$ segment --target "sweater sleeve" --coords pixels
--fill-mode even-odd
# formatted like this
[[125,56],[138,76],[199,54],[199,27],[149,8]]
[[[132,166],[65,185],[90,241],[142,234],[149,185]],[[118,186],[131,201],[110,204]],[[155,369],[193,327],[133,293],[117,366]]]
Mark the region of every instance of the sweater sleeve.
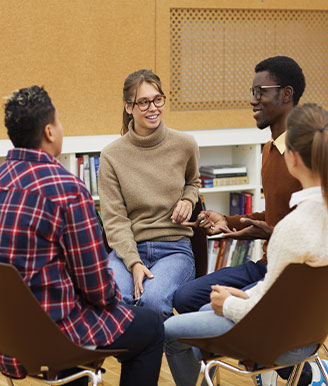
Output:
[[[312,242],[305,227],[300,226],[300,221],[302,217],[298,217],[295,213],[293,216],[289,215],[284,218],[275,228],[271,237],[268,248],[268,265],[267,272],[263,280],[258,282],[255,286],[246,291],[249,297],[248,299],[243,299],[232,296],[228,297],[224,303],[223,308],[223,312],[224,316],[232,320],[236,323],[240,321],[256,304],[268,290],[287,265],[293,263],[303,263],[310,258],[313,253],[309,247]],[[292,231],[297,228],[298,232]]]
[[199,159],[199,149],[196,141],[192,138],[192,143],[193,147],[186,167],[185,176],[185,181],[186,181],[183,192],[182,199],[186,199],[192,202],[194,208],[196,203],[198,199],[200,184],[200,179],[198,163]]
[[109,246],[116,251],[118,257],[122,259],[128,270],[131,270],[132,266],[137,262],[142,263],[137,248],[136,242],[131,227],[131,221],[128,217],[124,199],[121,192],[120,185],[116,174],[111,164],[110,159],[107,154],[102,152],[101,155],[98,175],[99,195],[101,206],[101,210],[105,232]]

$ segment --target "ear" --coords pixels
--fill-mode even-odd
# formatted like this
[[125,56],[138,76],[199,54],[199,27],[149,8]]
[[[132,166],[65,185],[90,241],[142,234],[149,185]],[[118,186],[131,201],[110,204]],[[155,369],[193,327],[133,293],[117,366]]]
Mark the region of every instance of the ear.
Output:
[[292,102],[293,104],[293,97],[294,91],[292,86],[286,86],[283,90],[283,99],[284,103],[288,103]]
[[132,114],[133,106],[133,104],[129,103],[125,103],[125,107],[124,105],[126,111],[128,114]]
[[51,143],[55,142],[55,137],[52,129],[52,125],[49,123],[45,126],[44,131],[44,136],[46,141]]

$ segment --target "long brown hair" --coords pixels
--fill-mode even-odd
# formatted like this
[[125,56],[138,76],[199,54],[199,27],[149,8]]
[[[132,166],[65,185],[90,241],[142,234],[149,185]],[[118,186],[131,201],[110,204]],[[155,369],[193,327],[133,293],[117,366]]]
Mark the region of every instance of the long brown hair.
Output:
[[133,119],[133,115],[126,112],[125,105],[127,103],[133,104],[136,100],[137,91],[140,85],[144,82],[150,83],[154,85],[158,89],[159,93],[164,95],[163,91],[162,91],[160,78],[150,70],[142,69],[129,75],[125,80],[123,88],[123,101],[124,105],[123,112],[123,121],[122,125],[121,134],[124,135],[128,130],[129,121]]
[[307,103],[302,106],[296,107],[290,112],[287,121],[287,126],[286,145],[291,150],[297,151],[300,155],[305,165],[317,175],[320,176],[321,186],[325,202],[328,208],[328,112],[321,107],[314,103]]

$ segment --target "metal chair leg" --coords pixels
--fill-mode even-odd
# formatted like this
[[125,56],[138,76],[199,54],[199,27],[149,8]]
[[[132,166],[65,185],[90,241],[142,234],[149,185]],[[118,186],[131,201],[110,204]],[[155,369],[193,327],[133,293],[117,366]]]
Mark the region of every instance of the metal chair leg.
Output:
[[325,380],[328,385],[328,375],[324,366],[323,365],[321,358],[318,356],[315,360]]
[[297,385],[303,369],[305,361],[301,362],[301,363],[294,365],[292,372],[289,377],[286,386],[292,386]]
[[5,376],[8,386],[14,386],[14,384],[12,378]]
[[324,344],[323,343],[321,347],[324,353],[327,357],[328,359],[328,347]]

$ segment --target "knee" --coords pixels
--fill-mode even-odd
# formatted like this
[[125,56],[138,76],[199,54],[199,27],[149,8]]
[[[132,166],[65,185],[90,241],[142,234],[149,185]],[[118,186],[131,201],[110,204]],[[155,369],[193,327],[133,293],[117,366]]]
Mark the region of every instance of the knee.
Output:
[[137,303],[137,306],[140,306],[146,309],[149,309],[155,312],[161,319],[161,321],[164,321],[172,315],[173,311],[172,300],[167,299],[166,297],[160,296],[160,294],[152,294],[148,296],[145,291]]
[[190,292],[189,288],[188,283],[178,288],[173,297],[173,306],[177,311],[179,313],[183,313],[190,312],[190,309],[188,304],[189,302],[190,296]]

